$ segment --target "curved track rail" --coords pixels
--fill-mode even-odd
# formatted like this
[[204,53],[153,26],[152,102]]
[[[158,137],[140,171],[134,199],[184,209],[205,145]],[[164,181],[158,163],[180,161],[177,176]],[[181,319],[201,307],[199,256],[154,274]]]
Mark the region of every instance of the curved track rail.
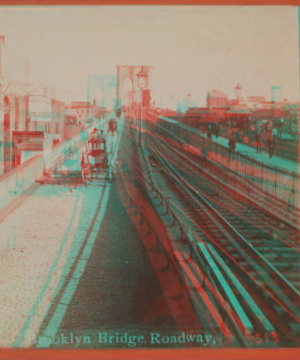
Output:
[[[232,303],[236,300],[241,306],[241,310],[237,304],[236,309],[246,328],[250,329],[252,333],[276,329],[282,339],[292,339],[297,342],[296,338],[300,328],[299,321],[299,255],[297,242],[285,242],[281,236],[275,242],[272,233],[275,227],[280,227],[280,221],[271,217],[261,210],[252,211],[252,206],[231,197],[227,189],[205,175],[201,166],[188,156],[171,147],[157,134],[146,133],[144,137],[150,157],[160,179],[160,189],[190,221],[190,229],[194,237],[202,241],[196,241],[196,250],[200,259],[197,264],[201,266],[204,271],[210,272],[209,279],[219,284],[224,296]],[[213,267],[216,262],[223,272],[220,278]],[[266,318],[262,322],[262,317],[255,304],[262,310]],[[291,231],[295,240],[297,235],[295,231]],[[226,288],[226,283],[231,285]],[[142,161],[148,161],[145,157]]]

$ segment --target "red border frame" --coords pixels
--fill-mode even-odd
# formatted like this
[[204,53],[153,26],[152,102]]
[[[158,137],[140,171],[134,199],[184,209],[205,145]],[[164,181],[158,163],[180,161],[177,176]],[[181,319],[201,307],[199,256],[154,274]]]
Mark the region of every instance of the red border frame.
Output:
[[110,0],[44,0],[0,0],[0,5],[68,5],[292,5],[296,6],[300,5],[300,0]]
[[[236,360],[245,360],[249,359],[262,360],[276,359],[296,360],[300,360],[300,348],[296,349],[185,349],[172,350],[164,349],[155,350],[153,349],[144,349],[104,350],[78,350],[74,349],[70,350],[38,349],[0,349],[0,359],[36,360],[45,359],[53,360],[78,359],[92,360],[97,359],[126,359],[130,360],[139,359],[151,359],[163,360],[167,359],[178,360],[188,359],[197,360],[207,359],[212,360],[221,360],[225,359]],[[0,5],[11,6],[23,6],[78,5],[261,5],[283,5],[300,6],[300,0],[162,0],[78,0],[0,0]]]
[[299,360],[300,354],[300,349],[181,349],[175,350],[161,349],[157,350],[151,349],[137,349],[103,350],[99,349],[91,350],[82,350],[78,349],[66,350],[42,349],[2,349],[0,352],[0,359],[28,360],[45,360],[43,359],[56,360],[76,359],[85,360],[107,359],[128,360],[138,360],[142,359],[151,360],[164,360],[168,359],[175,360],[183,360],[187,359],[194,360],[221,360],[225,359],[236,360],[270,360],[268,359],[276,360],[280,359],[293,360]]
[[246,360],[250,359],[261,360],[275,360],[284,358],[287,360],[299,360],[300,349],[225,349],[192,349],[186,350],[182,349],[166,350],[140,349],[132,350],[81,350],[77,349],[67,350],[41,349],[12,349],[7,350],[0,350],[0,359],[35,360],[41,360],[48,359],[54,360],[79,359],[88,360],[111,359],[124,360],[122,359],[135,360],[145,359],[148,360],[164,360],[168,359],[175,360],[183,360],[187,359],[196,360],[221,360],[225,359],[236,360]]

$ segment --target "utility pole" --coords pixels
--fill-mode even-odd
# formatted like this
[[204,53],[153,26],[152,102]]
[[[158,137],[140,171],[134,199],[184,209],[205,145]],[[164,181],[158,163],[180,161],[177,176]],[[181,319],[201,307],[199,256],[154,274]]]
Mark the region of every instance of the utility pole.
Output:
[[4,43],[5,37],[0,35],[0,109],[2,106],[2,51]]
[[28,131],[29,131],[30,122],[29,111],[29,99],[30,83],[29,66],[29,62],[27,59],[26,64],[26,109],[25,130]]

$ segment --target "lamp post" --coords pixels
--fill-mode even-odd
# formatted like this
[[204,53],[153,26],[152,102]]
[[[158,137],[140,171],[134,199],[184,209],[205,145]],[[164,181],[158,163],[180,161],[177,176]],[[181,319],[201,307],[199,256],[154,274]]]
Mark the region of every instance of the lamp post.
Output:
[[4,45],[5,36],[4,38],[4,36],[0,36],[0,108],[2,105],[2,87],[1,89],[2,83],[2,47],[3,49],[2,45]]
[[147,79],[148,77],[148,73],[144,68],[142,65],[140,72],[137,74],[138,80],[138,85],[141,91],[141,110],[140,123],[139,140],[139,144],[141,144],[142,136],[142,127],[143,109],[143,92],[146,86]]

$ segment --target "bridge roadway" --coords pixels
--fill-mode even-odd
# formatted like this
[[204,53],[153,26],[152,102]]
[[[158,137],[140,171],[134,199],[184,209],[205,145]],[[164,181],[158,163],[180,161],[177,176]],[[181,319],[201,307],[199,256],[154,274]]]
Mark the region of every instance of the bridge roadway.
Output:
[[[162,337],[180,336],[182,332],[198,334],[205,328],[199,323],[184,285],[179,286],[180,276],[174,264],[169,265],[167,273],[161,270],[159,264],[165,245],[159,245],[159,254],[151,253],[149,245],[157,236],[156,232],[164,233],[164,229],[160,228],[159,218],[146,192],[132,171],[124,161],[120,166],[115,180],[111,185],[91,184],[86,187],[49,184],[35,184],[14,199],[15,204],[7,204],[0,214],[1,275],[0,290],[0,347],[49,347],[76,348],[119,347],[142,347],[173,346],[161,342]],[[148,224],[148,230],[139,226],[141,221],[135,218],[132,204],[143,197],[143,206],[157,223],[156,230]],[[133,194],[125,194],[129,185],[135,189]],[[118,156],[118,137],[115,141],[116,158]],[[185,342],[175,342],[175,346],[186,346]],[[130,343],[129,336],[137,336]],[[110,341],[108,336],[115,336]]]

